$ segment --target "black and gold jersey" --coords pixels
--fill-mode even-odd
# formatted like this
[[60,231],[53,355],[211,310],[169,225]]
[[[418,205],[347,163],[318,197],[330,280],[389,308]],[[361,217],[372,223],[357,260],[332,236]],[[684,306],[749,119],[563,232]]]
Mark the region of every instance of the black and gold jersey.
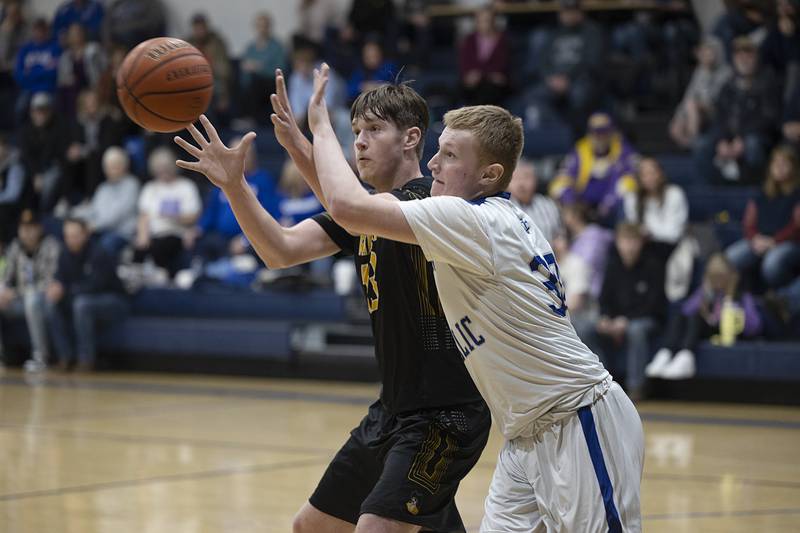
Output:
[[[344,252],[353,254],[371,318],[376,354],[382,381],[381,401],[389,411],[395,413],[477,401],[481,398],[465,368],[462,358],[454,342],[438,296],[431,263],[427,262],[422,250],[416,246],[367,235],[353,236],[333,221],[326,212],[313,218]],[[403,187],[393,190],[392,194],[402,201],[424,198],[430,196],[432,178],[424,177],[409,181]]]

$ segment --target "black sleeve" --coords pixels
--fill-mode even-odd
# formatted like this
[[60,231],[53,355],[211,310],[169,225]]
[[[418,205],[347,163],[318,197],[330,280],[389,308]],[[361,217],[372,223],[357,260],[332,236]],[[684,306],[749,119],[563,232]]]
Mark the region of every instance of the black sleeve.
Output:
[[650,279],[648,285],[649,289],[645,297],[645,302],[643,306],[643,316],[649,316],[658,319],[663,318],[667,306],[666,297],[664,289],[665,271],[665,267],[663,263],[653,258],[648,260],[647,267],[647,277]]
[[357,238],[350,234],[343,228],[335,222],[331,216],[326,212],[322,212],[312,217],[315,222],[317,222],[328,235],[340,248],[344,252],[351,255],[355,254],[357,245],[356,240]]
[[616,290],[614,286],[613,263],[609,257],[604,274],[599,301],[600,315],[612,318],[617,317],[615,299]]
[[97,246],[90,252],[91,275],[85,277],[73,285],[72,292],[75,294],[89,294],[107,292],[116,292],[118,288],[118,280],[116,274],[116,261],[113,256],[106,253],[101,247]]
[[66,286],[72,281],[69,277],[67,265],[67,250],[63,246],[59,254],[57,267],[54,279],[63,285]]

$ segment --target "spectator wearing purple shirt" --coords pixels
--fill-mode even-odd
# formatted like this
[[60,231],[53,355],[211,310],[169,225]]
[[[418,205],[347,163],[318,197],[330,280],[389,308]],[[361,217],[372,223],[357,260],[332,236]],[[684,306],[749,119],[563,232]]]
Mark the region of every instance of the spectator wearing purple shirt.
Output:
[[615,127],[611,118],[607,113],[598,112],[591,115],[588,122],[588,134],[577,142],[572,152],[566,157],[558,174],[549,187],[549,195],[564,204],[580,201],[585,203],[593,209],[597,219],[607,226],[613,226],[623,195],[636,189],[635,171],[638,160],[638,154]]
[[669,326],[665,342],[645,369],[645,374],[649,377],[658,377],[666,379],[688,379],[695,375],[695,360],[694,349],[700,341],[710,337],[719,330],[724,306],[733,305],[742,314],[741,335],[751,337],[759,334],[762,329],[762,320],[754,298],[750,293],[737,291],[739,278],[736,270],[723,254],[715,254],[709,260],[705,271],[702,285],[685,301],[680,312],[673,316]]
[[498,29],[494,11],[488,7],[477,11],[475,15],[475,31],[467,36],[460,45],[459,56],[461,83],[461,88],[465,102],[469,105],[488,104],[501,105],[509,91],[510,58],[509,43],[506,33]]

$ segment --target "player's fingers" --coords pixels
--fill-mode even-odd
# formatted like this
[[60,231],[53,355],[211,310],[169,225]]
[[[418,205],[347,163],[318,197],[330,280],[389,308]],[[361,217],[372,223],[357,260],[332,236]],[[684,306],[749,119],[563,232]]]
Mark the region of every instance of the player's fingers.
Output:
[[246,152],[250,147],[254,141],[256,137],[256,133],[251,131],[244,135],[242,139],[238,145],[237,144],[236,150],[241,152],[242,151]]
[[174,136],[174,142],[188,153],[200,160],[202,154],[202,150],[198,149],[198,148],[179,136]]
[[276,69],[276,94],[282,99],[286,97],[287,93],[286,85],[284,76],[281,69]]
[[288,124],[280,118],[277,114],[274,113],[270,115],[271,122],[272,122],[274,126],[278,127],[287,128]]
[[223,144],[215,128],[206,115],[202,114],[199,118],[209,138],[212,143],[218,143]]
[[285,109],[282,104],[279,97],[275,94],[270,95],[270,100],[274,113],[280,115],[285,115],[286,113]]
[[183,169],[203,173],[202,167],[201,163],[197,162],[190,162],[182,160],[177,160],[176,163],[177,166]]
[[199,146],[203,147],[209,144],[205,137],[203,135],[194,125],[195,124],[191,124],[186,128],[193,138],[198,144]]

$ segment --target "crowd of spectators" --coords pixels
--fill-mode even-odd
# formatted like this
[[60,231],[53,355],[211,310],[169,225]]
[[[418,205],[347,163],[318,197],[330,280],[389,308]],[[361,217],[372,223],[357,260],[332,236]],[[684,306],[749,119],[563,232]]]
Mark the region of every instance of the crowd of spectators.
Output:
[[[773,6],[751,0],[733,0],[708,35],[702,35],[689,10],[649,11],[613,18],[585,9],[580,0],[553,0],[551,15],[499,15],[496,2],[475,10],[469,25],[429,14],[430,1],[354,0],[345,12],[333,0],[296,0],[298,27],[289,41],[276,38],[269,12],[249,13],[253,34],[239,57],[232,57],[224,34],[205,13],[190,13],[188,39],[210,60],[214,73],[214,97],[207,114],[230,137],[253,127],[270,136],[268,93],[275,89],[275,69],[285,71],[290,104],[302,129],[316,66],[325,59],[333,67],[326,97],[343,147],[351,144],[349,105],[358,94],[379,84],[411,79],[423,94],[437,93],[440,108],[486,103],[506,106],[524,117],[529,132],[557,122],[571,132],[574,144],[550,173],[537,160],[521,160],[509,189],[515,202],[532,217],[556,251],[573,321],[580,335],[613,367],[623,371],[634,397],[646,393],[646,377],[687,378],[695,372],[694,350],[701,339],[729,342],[731,322],[735,336],[780,335],[782,326],[800,315],[800,102],[800,6],[796,0],[780,0]],[[156,283],[189,288],[199,280],[250,284],[262,266],[220,191],[175,167],[170,137],[143,133],[124,116],[117,101],[113,78],[127,51],[142,40],[167,33],[165,6],[158,0],[65,0],[53,16],[36,18],[17,0],[4,0],[0,18],[0,126],[0,272],[0,314],[26,317],[32,338],[31,369],[40,368],[53,353],[64,366],[77,362],[85,370],[94,364],[94,328],[126,313],[125,289]],[[702,186],[751,187],[739,241],[711,246],[722,253],[704,257],[689,227],[690,201],[655,157],[637,148],[636,116],[654,108],[671,116],[661,135],[694,160],[694,182]],[[261,204],[280,222],[291,225],[322,210],[296,168],[282,157],[251,151],[244,176]],[[329,261],[308,269],[317,281],[329,278]],[[86,278],[86,269],[109,273]]]

